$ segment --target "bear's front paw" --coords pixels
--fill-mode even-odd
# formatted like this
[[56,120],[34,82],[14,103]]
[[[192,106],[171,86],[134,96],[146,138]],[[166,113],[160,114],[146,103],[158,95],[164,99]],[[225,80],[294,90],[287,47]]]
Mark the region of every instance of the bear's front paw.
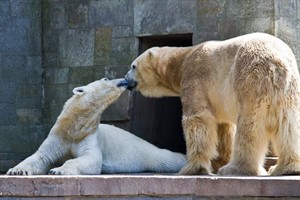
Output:
[[181,175],[213,175],[210,170],[205,168],[201,166],[198,167],[192,164],[189,164],[185,166],[179,171],[180,176]]
[[56,167],[58,168],[54,168],[50,170],[49,170],[48,174],[51,175],[77,175],[81,174],[76,170],[74,169],[70,169],[62,167]]
[[64,171],[63,170],[59,170],[56,168],[52,169],[50,169],[48,173],[50,175],[64,175]]
[[6,174],[9,175],[24,175],[22,176],[31,175],[33,174],[33,171],[29,169],[17,168],[12,168],[8,170]]

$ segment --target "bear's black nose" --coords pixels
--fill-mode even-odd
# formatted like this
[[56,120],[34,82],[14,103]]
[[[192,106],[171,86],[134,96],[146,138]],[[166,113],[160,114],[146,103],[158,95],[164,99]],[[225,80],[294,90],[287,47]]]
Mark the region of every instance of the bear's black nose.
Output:
[[131,79],[129,80],[127,79],[128,84],[127,89],[132,90],[135,88],[136,88],[137,84],[137,82]]
[[126,79],[122,79],[117,85],[119,87],[128,86],[128,81]]

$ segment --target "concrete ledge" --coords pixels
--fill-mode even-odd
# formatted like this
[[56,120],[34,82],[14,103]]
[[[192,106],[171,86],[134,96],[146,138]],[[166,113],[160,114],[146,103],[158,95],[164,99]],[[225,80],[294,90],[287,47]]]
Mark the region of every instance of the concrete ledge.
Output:
[[89,197],[135,197],[139,196],[162,197],[216,197],[300,197],[300,177],[295,176],[275,177],[229,177],[207,176],[185,176],[163,175],[101,175],[97,176],[29,176],[25,177],[19,176],[0,176],[0,197],[63,197],[74,197],[78,198]]

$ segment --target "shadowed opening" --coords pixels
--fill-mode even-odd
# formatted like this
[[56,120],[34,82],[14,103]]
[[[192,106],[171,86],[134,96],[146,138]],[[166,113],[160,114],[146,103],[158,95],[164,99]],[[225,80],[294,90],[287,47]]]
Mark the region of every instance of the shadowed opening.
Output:
[[[133,105],[131,112],[131,122],[130,131],[142,138],[159,147],[168,149],[172,151],[185,153],[186,149],[181,122],[182,112],[182,108],[180,98],[178,97],[150,98],[144,97],[138,92],[134,92],[132,97]],[[148,49],[155,46],[175,46],[180,47],[192,45],[192,34],[178,34],[174,35],[167,35],[151,36],[139,37],[139,54],[141,54]]]

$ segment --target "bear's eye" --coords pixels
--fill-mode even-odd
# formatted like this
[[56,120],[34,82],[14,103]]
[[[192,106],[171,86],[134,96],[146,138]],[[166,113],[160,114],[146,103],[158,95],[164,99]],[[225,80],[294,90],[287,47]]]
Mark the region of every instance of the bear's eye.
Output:
[[107,78],[103,78],[104,81],[108,81],[108,79]]
[[134,65],[132,65],[132,69],[135,69],[137,67]]

